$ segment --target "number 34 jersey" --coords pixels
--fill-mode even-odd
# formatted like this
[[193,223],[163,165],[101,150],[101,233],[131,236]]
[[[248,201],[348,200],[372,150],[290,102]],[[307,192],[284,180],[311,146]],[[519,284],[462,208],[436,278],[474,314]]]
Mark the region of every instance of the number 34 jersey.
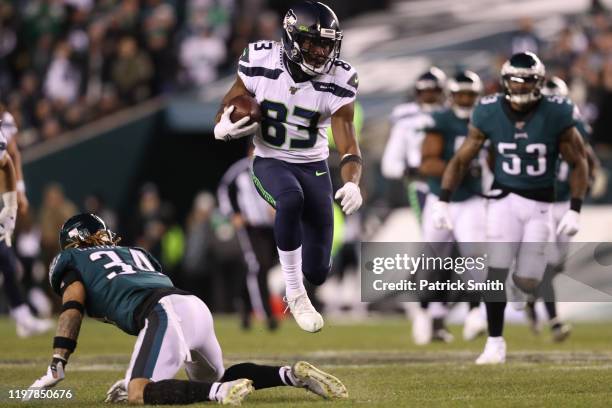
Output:
[[570,100],[559,96],[543,97],[538,103],[526,116],[517,117],[501,93],[483,97],[473,111],[471,124],[487,136],[490,140],[495,153],[494,170],[495,182],[499,185],[515,190],[553,189],[555,183],[557,162],[559,155],[559,137],[567,129],[577,124],[574,114],[574,106]]
[[134,323],[134,313],[139,305],[151,294],[152,290],[162,288],[172,288],[173,284],[170,278],[161,273],[161,267],[156,259],[143,249],[117,246],[96,246],[94,247],[66,249],[59,253],[53,261],[50,267],[49,276],[51,286],[57,294],[61,294],[63,287],[77,280],[82,282],[86,290],[86,310],[88,315],[94,318],[102,319],[106,322],[115,324],[124,331],[130,334],[137,334],[139,329]]
[[293,163],[307,163],[326,159],[329,153],[326,129],[330,126],[331,116],[343,106],[355,100],[358,86],[358,77],[355,69],[342,60],[337,60],[329,73],[317,76],[308,81],[295,83],[284,64],[284,50],[279,42],[263,41],[249,44],[243,53],[238,66],[238,74],[249,92],[253,94],[260,105],[263,117],[261,125],[261,131],[254,140],[256,156],[267,158],[274,158]]

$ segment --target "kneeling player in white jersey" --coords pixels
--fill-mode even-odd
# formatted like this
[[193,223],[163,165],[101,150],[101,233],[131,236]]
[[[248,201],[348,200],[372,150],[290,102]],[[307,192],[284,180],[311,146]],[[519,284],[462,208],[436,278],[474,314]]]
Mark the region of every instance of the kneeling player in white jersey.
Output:
[[344,186],[335,193],[345,213],[351,214],[361,206],[362,198],[358,185],[361,174],[361,157],[353,125],[354,104],[358,83],[357,73],[349,64],[339,59],[342,36],[337,17],[330,8],[318,2],[306,1],[291,8],[284,17],[282,42],[265,41],[249,44],[240,59],[236,81],[223,99],[222,108],[216,117],[215,138],[223,140],[246,136],[256,131],[253,125],[244,126],[240,121],[232,123],[228,117],[234,108],[227,104],[238,95],[253,95],[259,103],[262,111],[261,132],[254,138],[255,154],[253,169],[253,180],[263,198],[276,208],[274,231],[286,287],[286,301],[299,326],[305,331],[314,332],[320,331],[324,324],[322,317],[311,304],[303,284],[303,276],[313,285],[320,285],[325,281],[331,266],[331,250],[333,230],[332,185],[326,160],[329,154],[326,129],[331,125],[336,145],[341,157],[340,168]]
[[[501,80],[505,93],[483,97],[473,111],[467,139],[448,164],[444,172],[439,200],[434,207],[434,217],[441,226],[450,227],[449,199],[466,174],[474,157],[479,153],[486,140],[490,140],[494,154],[494,179],[493,188],[498,194],[490,193],[487,211],[487,241],[492,242],[488,256],[488,279],[504,284],[511,266],[516,262],[516,270],[512,276],[514,284],[525,293],[532,294],[540,283],[546,264],[546,249],[551,227],[550,219],[552,203],[554,199],[555,171],[559,154],[567,161],[572,170],[569,181],[571,194],[571,203],[558,225],[557,232],[572,236],[579,230],[579,213],[587,187],[587,164],[584,144],[575,126],[574,107],[571,101],[558,96],[542,97],[541,92],[545,74],[544,66],[535,54],[527,52],[513,55],[502,67]],[[477,364],[497,364],[505,362],[506,346],[503,335],[506,295],[499,291],[484,292],[487,313],[489,337],[484,351],[476,361]]]

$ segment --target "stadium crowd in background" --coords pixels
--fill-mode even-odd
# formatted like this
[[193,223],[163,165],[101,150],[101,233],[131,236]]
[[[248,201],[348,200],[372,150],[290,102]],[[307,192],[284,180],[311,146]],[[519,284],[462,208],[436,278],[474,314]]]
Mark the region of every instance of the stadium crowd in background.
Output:
[[278,18],[274,13],[263,13],[257,25],[242,25],[239,31],[234,30],[234,0],[190,0],[183,2],[168,0],[28,0],[14,1],[0,0],[0,97],[16,119],[21,130],[19,141],[22,148],[50,139],[84,124],[155,96],[197,85],[202,86],[216,79],[220,68],[228,61],[233,61],[248,41],[260,36],[277,38]]
[[[275,11],[265,11],[265,2],[253,0],[190,0],[183,2],[168,0],[28,0],[14,1],[0,0],[0,98],[15,117],[22,132],[19,138],[20,146],[25,147],[53,138],[64,132],[154,96],[182,90],[194,85],[203,86],[218,78],[220,71],[231,68],[249,40],[281,38],[279,18]],[[500,64],[513,50],[528,49],[539,52],[550,72],[566,80],[570,85],[572,98],[580,105],[587,120],[594,125],[594,142],[608,147],[612,142],[607,135],[612,128],[612,62],[609,56],[612,52],[612,27],[608,13],[595,6],[590,12],[567,20],[565,28],[548,44],[538,37],[532,19],[522,19],[509,49],[499,58]],[[496,79],[489,83],[494,88]]]

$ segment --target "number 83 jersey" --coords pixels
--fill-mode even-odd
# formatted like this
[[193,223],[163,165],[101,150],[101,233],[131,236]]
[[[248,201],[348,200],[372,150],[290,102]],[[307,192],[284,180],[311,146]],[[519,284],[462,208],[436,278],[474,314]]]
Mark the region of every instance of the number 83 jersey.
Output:
[[[569,99],[557,96],[543,97],[529,113],[520,117],[511,109],[509,104],[501,94],[482,97],[472,114],[471,124],[489,138],[495,153],[494,172],[496,185],[516,191],[546,189],[552,192],[555,184],[557,162],[559,155],[559,137],[567,129],[577,124],[573,114],[574,106]],[[548,198],[544,201],[552,201],[552,197]]]
[[50,266],[49,277],[52,289],[60,296],[64,287],[77,280],[82,282],[86,291],[86,303],[85,307],[88,315],[116,325],[128,334],[137,334],[139,330],[134,321],[134,313],[139,305],[151,294],[152,290],[162,288],[173,288],[173,282],[161,272],[161,267],[156,259],[143,249],[115,246],[96,246],[94,247],[66,249],[59,253]]
[[267,158],[276,158],[287,162],[302,163],[318,161],[326,159],[329,153],[326,129],[330,126],[331,116],[343,106],[355,100],[358,86],[358,77],[355,69],[342,60],[336,60],[329,73],[320,75],[304,82],[294,82],[284,63],[284,51],[280,42],[263,41],[249,44],[245,49],[239,61],[238,74],[247,89],[256,99],[260,105],[262,113],[261,131],[254,140],[256,156]]

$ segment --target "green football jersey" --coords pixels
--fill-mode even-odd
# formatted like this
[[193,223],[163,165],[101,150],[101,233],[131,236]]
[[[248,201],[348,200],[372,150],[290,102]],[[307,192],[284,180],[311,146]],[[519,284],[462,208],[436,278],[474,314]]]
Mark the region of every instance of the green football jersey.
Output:
[[[571,194],[569,182],[569,176],[571,171],[568,163],[560,158],[559,157],[557,168],[557,176],[555,186],[555,202],[563,202],[571,200]],[[591,127],[580,118],[578,110],[576,108],[575,114],[577,117],[576,127],[584,141],[588,141],[591,133]]]
[[573,114],[574,106],[570,100],[559,96],[544,96],[529,113],[520,116],[511,109],[503,94],[495,94],[481,98],[472,115],[472,125],[484,133],[491,142],[495,154],[493,170],[496,184],[517,191],[554,190],[557,162],[559,154],[559,136],[567,129],[577,124]]
[[[432,121],[425,131],[440,134],[445,142],[441,159],[448,162],[463,143],[467,136],[469,119],[459,119],[450,107],[441,111],[432,113],[431,116]],[[478,159],[475,159],[468,173],[451,197],[451,202],[457,202],[464,201],[476,195],[480,194],[482,190],[481,173]],[[428,177],[427,180],[431,193],[439,196],[441,188],[441,177]]]
[[86,290],[86,303],[85,307],[88,315],[116,325],[128,334],[137,334],[139,330],[134,321],[134,312],[153,290],[160,288],[173,288],[173,282],[161,272],[161,267],[158,261],[144,249],[115,246],[94,246],[96,247],[65,249],[56,256],[51,265],[49,275],[51,286],[57,294],[61,294],[64,276],[70,273],[77,273]]

